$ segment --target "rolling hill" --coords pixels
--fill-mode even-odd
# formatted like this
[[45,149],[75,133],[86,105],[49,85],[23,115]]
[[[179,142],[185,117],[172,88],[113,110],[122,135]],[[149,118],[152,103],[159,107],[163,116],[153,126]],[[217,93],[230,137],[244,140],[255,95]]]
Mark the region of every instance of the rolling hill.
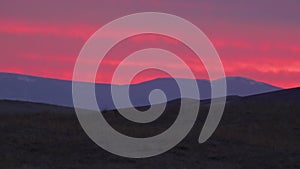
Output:
[[[209,100],[202,100],[196,124],[191,131],[183,141],[171,150],[158,156],[144,159],[133,159],[123,158],[109,153],[92,142],[82,129],[77,119],[73,108],[63,107],[45,104],[4,100],[0,101],[0,130],[1,134],[0,141],[0,168],[22,169],[33,168],[56,168],[73,169],[112,168],[116,169],[131,168],[145,169],[154,168],[207,168],[240,169],[267,168],[280,169],[285,168],[296,169],[300,168],[299,162],[300,158],[300,120],[299,116],[300,108],[300,88],[296,88],[249,96],[232,96],[228,97],[222,120],[213,136],[205,143],[199,144],[197,140],[209,107]],[[167,103],[167,109],[157,120],[148,124],[143,124],[132,123],[124,118],[115,110],[105,111],[104,115],[108,122],[118,131],[131,136],[140,137],[146,137],[162,132],[171,125],[176,116],[180,100],[176,99]],[[140,109],[147,109],[147,107],[140,107]]]

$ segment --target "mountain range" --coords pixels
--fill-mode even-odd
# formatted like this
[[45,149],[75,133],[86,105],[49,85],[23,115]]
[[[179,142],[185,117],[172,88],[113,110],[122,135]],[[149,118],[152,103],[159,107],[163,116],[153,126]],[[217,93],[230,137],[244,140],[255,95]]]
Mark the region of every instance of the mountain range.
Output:
[[[73,107],[72,92],[72,81],[44,78],[18,74],[6,73],[0,73],[0,100],[16,100],[50,104]],[[115,109],[110,90],[114,86],[117,90],[125,87],[129,87],[130,95],[130,99],[134,107],[149,105],[149,95],[152,90],[157,89],[162,90],[165,94],[167,101],[181,98],[180,92],[177,84],[175,80],[171,78],[160,78],[140,83],[128,85],[119,85],[103,84],[99,83],[95,84],[95,91],[98,104],[101,109]],[[218,79],[210,82],[209,80],[197,80],[197,83],[200,94],[200,99],[202,100],[211,98],[211,85],[216,84],[222,80],[226,80],[227,84],[227,95],[246,96],[280,90],[282,89],[262,82],[258,82],[244,77],[227,77],[222,79]],[[190,79],[175,79],[185,84],[189,84],[192,80]],[[120,107],[125,108],[126,106]]]

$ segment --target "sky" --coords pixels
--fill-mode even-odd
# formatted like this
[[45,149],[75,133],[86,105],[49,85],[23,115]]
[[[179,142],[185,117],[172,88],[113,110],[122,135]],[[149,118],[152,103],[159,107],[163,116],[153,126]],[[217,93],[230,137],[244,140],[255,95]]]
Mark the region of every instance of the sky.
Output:
[[[300,86],[300,1],[294,0],[260,0],[244,1],[234,0],[223,2],[215,0],[206,1],[196,0],[184,0],[160,1],[156,0],[138,1],[129,0],[73,1],[62,0],[58,1],[52,0],[30,0],[26,1],[2,0],[0,4],[0,72],[7,72],[46,77],[71,80],[75,62],[81,49],[90,36],[97,30],[111,21],[123,16],[139,12],[163,12],[179,16],[191,22],[201,29],[211,41],[219,54],[227,76],[241,76],[268,83],[279,87],[288,88]],[[186,61],[198,79],[207,78],[207,73],[201,62],[197,60],[193,53],[180,42],[169,38],[155,35],[140,35],[123,41],[107,54],[97,77],[97,82],[104,83],[110,83],[112,72],[124,57],[137,50],[152,47],[160,47],[174,52]],[[137,75],[131,83],[135,83],[159,77],[169,77],[166,73],[156,70],[150,70]],[[153,65],[161,64],[178,72],[177,76],[185,79],[181,66],[156,60],[153,60]],[[125,66],[132,67],[149,65],[149,61],[144,63],[129,62]],[[125,83],[125,79],[119,79],[118,83]]]

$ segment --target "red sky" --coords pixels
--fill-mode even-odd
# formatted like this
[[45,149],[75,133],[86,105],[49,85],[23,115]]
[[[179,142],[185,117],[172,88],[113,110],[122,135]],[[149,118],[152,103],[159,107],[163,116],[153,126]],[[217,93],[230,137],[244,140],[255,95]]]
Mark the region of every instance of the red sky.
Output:
[[[186,19],[198,26],[209,38],[215,46],[223,63],[226,75],[247,77],[255,80],[286,88],[300,86],[300,13],[299,8],[300,2],[295,0],[286,1],[266,0],[255,0],[247,2],[241,2],[237,0],[227,1],[223,4],[216,1],[181,1],[177,0],[169,1],[159,1],[155,0],[143,1],[134,1],[130,0],[120,1],[111,0],[107,1],[50,1],[31,0],[17,2],[8,0],[0,2],[0,71],[17,73],[62,79],[71,79],[75,60],[88,37],[105,24],[122,16],[138,12],[154,11],[174,14]],[[174,42],[162,37],[150,36],[141,36],[125,40],[112,50],[103,64],[102,72],[98,76],[97,81],[108,83],[113,69],[120,60],[132,51],[148,47],[158,46],[169,50],[173,50],[184,59],[195,73],[197,78],[207,78],[205,70],[199,61],[182,44]],[[138,82],[158,77],[165,77],[166,75],[157,71],[148,71],[140,74],[133,82]],[[178,77],[184,77],[180,70],[180,66],[174,66],[170,63],[164,65],[178,71]],[[125,66],[138,66],[137,62]],[[156,64],[155,60],[152,64]]]

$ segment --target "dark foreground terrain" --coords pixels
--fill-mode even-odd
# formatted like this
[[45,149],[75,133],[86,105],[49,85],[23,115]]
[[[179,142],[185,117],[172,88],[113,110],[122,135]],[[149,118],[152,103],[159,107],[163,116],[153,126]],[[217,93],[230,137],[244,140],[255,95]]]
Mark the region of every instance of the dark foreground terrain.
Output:
[[[287,169],[291,168],[300,169],[300,88],[246,97],[233,96],[228,98],[224,114],[220,124],[213,136],[206,142],[200,145],[197,141],[209,106],[209,101],[201,101],[202,106],[196,123],[189,135],[177,146],[164,154],[154,157],[143,159],[131,159],[118,157],[105,151],[92,142],[82,129],[72,108],[60,107],[50,105],[13,101],[0,101],[0,169],[29,169],[33,168],[40,169],[94,169],[165,169],[169,168],[188,169],[214,168],[235,169],[250,169],[260,168],[269,169],[278,168]],[[168,104],[166,112],[154,123],[142,126],[130,123],[124,119],[115,111],[109,111],[103,112],[108,121],[118,130],[129,135],[140,137],[145,137],[157,134],[171,125],[176,116],[176,111],[179,106],[176,100]]]

